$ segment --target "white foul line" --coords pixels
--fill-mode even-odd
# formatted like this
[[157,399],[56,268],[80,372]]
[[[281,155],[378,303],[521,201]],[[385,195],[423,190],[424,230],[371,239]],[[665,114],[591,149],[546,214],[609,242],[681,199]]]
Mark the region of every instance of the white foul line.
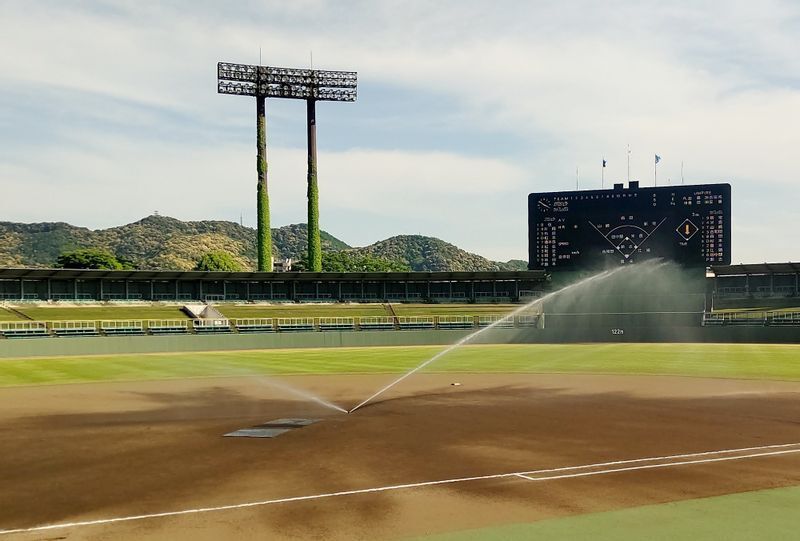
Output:
[[[793,443],[682,454],[614,461],[584,465],[535,470],[421,482],[293,497],[193,509],[64,523],[14,529],[0,530],[0,535],[35,532],[59,529],[116,523],[158,518],[231,510],[285,503],[314,500],[336,497],[424,487],[473,481],[518,477],[531,481],[545,481],[590,476],[629,471],[738,460],[752,458],[800,453],[800,442]],[[552,476],[532,477],[538,475],[652,461],[699,457],[713,455],[740,453],[750,451],[763,451],[769,449],[783,449],[777,450],[741,455],[662,463],[575,473]],[[790,447],[799,447],[795,449],[786,449]]]

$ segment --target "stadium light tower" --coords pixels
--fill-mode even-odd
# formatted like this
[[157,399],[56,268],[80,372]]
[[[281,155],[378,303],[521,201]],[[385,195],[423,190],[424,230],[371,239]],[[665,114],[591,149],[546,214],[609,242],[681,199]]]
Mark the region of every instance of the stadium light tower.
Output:
[[308,184],[308,251],[309,271],[321,272],[321,247],[319,227],[319,202],[317,180],[317,153],[315,105],[317,101],[335,101],[354,102],[357,95],[357,72],[270,67],[257,65],[236,64],[220,62],[218,66],[218,93],[256,97],[257,123],[257,170],[258,174],[257,195],[258,221],[257,228],[258,271],[272,270],[272,248],[269,218],[269,204],[267,186],[265,99],[269,97],[297,99],[303,99],[307,102]]

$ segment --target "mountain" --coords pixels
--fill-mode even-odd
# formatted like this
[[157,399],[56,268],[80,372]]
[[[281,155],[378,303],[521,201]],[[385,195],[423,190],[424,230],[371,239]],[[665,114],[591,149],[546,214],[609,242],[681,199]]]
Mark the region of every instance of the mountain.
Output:
[[479,271],[524,270],[528,263],[522,262],[525,266],[521,269],[512,261],[505,263],[491,261],[481,256],[463,250],[454,245],[433,237],[414,235],[401,235],[384,240],[365,247],[352,249],[353,252],[366,254],[406,262],[413,271]]
[[[133,261],[137,268],[191,270],[202,254],[211,250],[226,250],[245,268],[255,268],[256,251],[254,230],[232,222],[222,221],[203,221],[185,222],[165,216],[150,216],[131,224],[102,230],[92,230],[63,223],[47,223],[27,224],[0,222],[0,266],[7,267],[20,266],[51,267],[62,252],[82,248],[104,248],[117,255]],[[272,229],[274,257],[300,259],[306,252],[307,237],[305,224],[297,224]],[[321,232],[323,250],[338,250],[350,248],[346,243],[325,232]]]
[[[191,270],[201,255],[210,250],[224,250],[230,252],[245,269],[255,268],[255,230],[228,221],[196,221],[184,222],[170,217],[154,215],[130,224],[101,230],[92,230],[60,222],[27,224],[0,221],[0,267],[52,267],[60,253],[80,248],[101,248],[132,261],[137,268]],[[332,251],[343,250],[405,262],[415,271],[477,271],[524,270],[527,266],[525,261],[495,262],[460,249],[454,245],[433,237],[414,235],[396,236],[365,247],[354,248],[323,230],[321,236],[323,250]],[[274,258],[303,259],[307,249],[307,224],[293,224],[272,229]]]

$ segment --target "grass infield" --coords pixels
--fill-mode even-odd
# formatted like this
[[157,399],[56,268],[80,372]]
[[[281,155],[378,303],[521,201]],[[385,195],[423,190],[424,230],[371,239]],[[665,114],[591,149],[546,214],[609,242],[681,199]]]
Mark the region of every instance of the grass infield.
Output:
[[[800,380],[800,345],[709,344],[532,344],[528,345],[483,345],[465,346],[447,355],[428,368],[428,372],[481,373],[516,373],[628,374],[788,380]],[[0,386],[90,382],[124,380],[157,380],[174,378],[276,374],[402,373],[442,350],[439,346],[408,347],[332,348],[91,356],[0,360]]]

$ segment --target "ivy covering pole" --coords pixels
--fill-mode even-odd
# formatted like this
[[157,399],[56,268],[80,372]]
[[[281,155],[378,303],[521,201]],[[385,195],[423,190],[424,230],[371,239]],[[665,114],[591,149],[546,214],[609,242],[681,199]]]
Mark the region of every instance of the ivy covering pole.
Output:
[[307,191],[308,207],[308,223],[307,227],[309,272],[322,272],[322,259],[319,218],[319,199],[317,177],[317,152],[316,133],[315,100],[311,97],[307,102],[307,131],[308,153]]
[[218,66],[218,93],[224,94],[257,97],[257,169],[258,173],[257,196],[257,258],[259,271],[272,271],[272,248],[270,226],[269,201],[267,191],[265,98],[269,97],[307,100],[308,127],[308,259],[310,270],[320,272],[322,267],[319,222],[319,201],[317,181],[315,102],[323,101],[355,102],[357,95],[357,72],[288,68],[220,62]]
[[266,135],[265,97],[258,95],[256,99],[257,107],[257,162],[256,167],[258,176],[257,187],[257,270],[270,273],[273,269],[272,246],[269,201],[267,185]]

